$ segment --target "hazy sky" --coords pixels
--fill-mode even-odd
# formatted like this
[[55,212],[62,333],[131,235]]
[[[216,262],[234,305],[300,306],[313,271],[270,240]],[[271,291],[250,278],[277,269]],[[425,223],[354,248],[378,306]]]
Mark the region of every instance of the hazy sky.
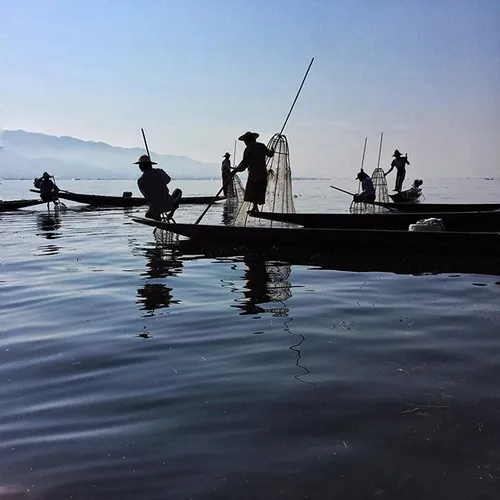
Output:
[[311,57],[316,59],[285,133],[290,143],[292,171],[296,175],[335,175],[357,171],[360,162],[364,137],[368,135],[367,170],[376,166],[379,136],[384,131],[382,165],[386,166],[395,147],[409,154],[412,172],[407,175],[500,174],[496,148],[500,137],[500,0],[90,0],[82,1],[58,0],[0,0],[0,118],[3,128],[27,130],[107,142],[114,145],[133,146],[141,144],[140,128],[144,126],[152,150],[218,163],[226,150],[232,153],[235,138],[248,129],[260,132],[264,143],[280,129]]

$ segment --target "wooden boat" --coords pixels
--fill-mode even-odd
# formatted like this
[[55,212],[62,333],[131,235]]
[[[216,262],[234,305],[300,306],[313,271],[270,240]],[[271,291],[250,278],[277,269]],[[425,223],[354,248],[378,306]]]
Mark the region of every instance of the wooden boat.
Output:
[[425,213],[409,213],[401,212],[374,214],[302,213],[284,213],[261,212],[250,215],[267,220],[288,223],[310,228],[366,229],[403,230],[408,230],[410,224],[413,224],[420,220],[429,218],[430,216],[441,219],[446,231],[471,232],[479,231],[483,232],[500,232],[500,210],[487,212],[461,212]]
[[22,208],[33,206],[44,203],[41,199],[33,199],[29,200],[23,199],[21,200],[0,201],[0,212],[9,211],[13,211]]
[[[90,205],[94,207],[136,207],[145,206],[147,203],[143,197],[133,197],[97,195],[77,193],[60,190],[58,196],[61,199]],[[208,204],[213,200],[213,196],[200,196],[196,197],[182,197],[179,204]],[[34,189],[30,189],[30,191],[39,193],[39,190]],[[216,201],[219,201],[225,199],[222,197],[218,197]]]
[[467,212],[494,211],[500,209],[500,203],[474,204],[449,204],[427,203],[393,203],[375,202],[374,204],[385,208],[405,212],[414,212],[430,214],[431,213],[458,212]]
[[337,248],[349,249],[353,251],[396,253],[404,254],[411,253],[418,253],[430,255],[437,253],[443,253],[447,255],[466,254],[474,258],[488,253],[498,254],[500,250],[500,234],[491,232],[416,232],[395,230],[345,229],[317,228],[281,228],[203,225],[162,222],[146,218],[132,217],[135,222],[159,228],[172,233],[203,241],[215,241],[221,244],[241,244],[251,247],[300,247],[309,251],[317,249],[333,251]]

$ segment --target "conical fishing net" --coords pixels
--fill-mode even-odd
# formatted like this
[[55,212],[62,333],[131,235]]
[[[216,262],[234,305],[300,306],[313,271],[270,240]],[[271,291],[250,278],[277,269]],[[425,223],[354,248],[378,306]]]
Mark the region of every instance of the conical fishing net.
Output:
[[244,189],[240,179],[237,174],[233,174],[229,183],[227,191],[227,195],[226,199],[234,199],[243,201],[244,193]]
[[[275,154],[272,158],[268,158],[266,163],[268,174],[268,179],[265,199],[265,203],[262,207],[262,211],[266,212],[281,213],[295,213],[295,208],[293,200],[291,169],[290,164],[288,142],[285,135],[275,134],[268,143],[267,147],[274,150]],[[233,225],[248,226],[270,225],[274,227],[283,227],[284,223],[264,221],[255,217],[249,217],[247,212],[251,209],[251,203],[242,201]]]
[[[388,203],[389,201],[388,191],[386,178],[383,169],[378,167],[374,171],[371,177],[375,191],[376,199],[375,197],[376,202]],[[353,200],[350,207],[350,212],[359,214],[366,213],[387,213],[389,210],[383,207],[369,203],[355,203]]]

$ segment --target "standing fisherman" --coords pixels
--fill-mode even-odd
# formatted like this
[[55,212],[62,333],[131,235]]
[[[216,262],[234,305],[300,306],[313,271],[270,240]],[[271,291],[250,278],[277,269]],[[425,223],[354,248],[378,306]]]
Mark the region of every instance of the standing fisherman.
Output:
[[265,197],[267,185],[267,178],[266,157],[274,157],[274,151],[267,148],[265,144],[255,141],[259,137],[258,133],[248,131],[237,139],[245,143],[246,147],[243,154],[243,158],[236,170],[241,172],[248,168],[248,177],[245,189],[244,200],[253,204],[251,210],[253,212],[259,212],[257,205],[263,205],[265,202]]
[[393,157],[396,158],[392,161],[390,170],[383,175],[387,176],[396,166],[397,171],[395,187],[394,191],[401,192],[403,183],[406,173],[406,165],[409,165],[410,163],[408,160],[407,154],[403,157],[397,148],[394,152]]
[[222,162],[221,173],[222,171],[222,180],[224,196],[227,198],[230,190],[230,184],[229,180],[231,177],[231,162],[229,158],[231,156],[227,151],[224,156],[224,160]]

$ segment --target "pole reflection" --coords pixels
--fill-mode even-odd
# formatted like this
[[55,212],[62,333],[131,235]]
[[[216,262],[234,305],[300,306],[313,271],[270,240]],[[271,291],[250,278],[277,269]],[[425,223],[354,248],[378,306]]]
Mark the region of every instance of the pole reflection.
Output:
[[[294,319],[290,315],[290,311],[285,302],[292,297],[290,275],[291,277],[291,264],[249,258],[245,257],[243,261],[246,267],[243,277],[246,281],[246,286],[242,292],[243,298],[236,299],[237,304],[232,306],[241,310],[241,315],[271,313],[274,317],[283,318],[283,330],[294,339],[293,344],[289,346],[289,350],[295,353],[296,357],[295,365],[303,372],[293,377],[299,381],[308,384],[311,384],[302,378],[311,372],[302,363],[302,356],[300,348],[307,338],[302,334],[294,333],[291,328]],[[266,304],[272,307],[262,307]]]

